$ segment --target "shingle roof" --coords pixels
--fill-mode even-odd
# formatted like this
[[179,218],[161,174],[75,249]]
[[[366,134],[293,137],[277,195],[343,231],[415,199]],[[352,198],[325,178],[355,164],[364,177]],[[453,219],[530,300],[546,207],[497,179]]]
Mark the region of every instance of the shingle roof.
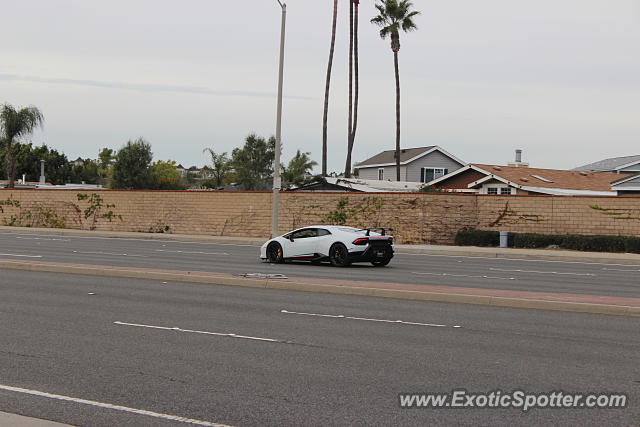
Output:
[[498,166],[493,165],[473,164],[473,166],[479,168],[492,175],[497,176],[521,186],[547,188],[600,191],[611,191],[611,183],[621,178],[619,174],[599,172],[588,172],[522,167]]
[[636,155],[632,156],[628,156],[605,159],[600,161],[578,167],[572,170],[577,171],[610,171],[615,170],[620,167],[628,164],[636,162],[640,163],[640,155]]
[[[395,150],[386,150],[372,157],[354,165],[354,167],[359,167],[382,164],[390,164],[395,163]],[[437,146],[428,146],[426,147],[420,147],[416,148],[402,149],[400,155],[400,162],[402,163],[433,149]]]

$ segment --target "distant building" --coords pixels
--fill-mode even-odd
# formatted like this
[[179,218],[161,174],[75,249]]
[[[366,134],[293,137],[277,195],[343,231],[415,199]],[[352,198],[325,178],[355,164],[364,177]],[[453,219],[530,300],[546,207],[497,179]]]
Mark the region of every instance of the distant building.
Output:
[[348,192],[409,192],[418,191],[422,185],[421,183],[411,182],[386,181],[382,180],[366,180],[358,178],[345,178],[327,177],[327,178],[296,188],[290,190],[293,191],[325,191]]
[[585,165],[573,169],[574,171],[597,172],[604,172],[622,174],[633,174],[640,173],[640,155],[633,155],[635,156],[630,156],[611,158]]
[[612,190],[616,191],[617,195],[622,196],[636,195],[640,195],[640,174],[635,174],[637,175],[626,176],[613,182],[612,185]]
[[525,194],[614,196],[618,194],[612,189],[612,183],[621,177],[617,174],[598,172],[571,171],[563,170],[531,168],[522,165],[510,166],[471,164],[440,178],[431,181],[428,185],[446,191],[493,195],[520,195]]
[[[438,146],[428,146],[419,148],[401,149],[400,154],[400,181],[424,183],[448,174],[463,167],[466,163]],[[394,181],[396,180],[396,165],[395,150],[386,150],[364,161],[355,164],[354,167],[360,179]]]

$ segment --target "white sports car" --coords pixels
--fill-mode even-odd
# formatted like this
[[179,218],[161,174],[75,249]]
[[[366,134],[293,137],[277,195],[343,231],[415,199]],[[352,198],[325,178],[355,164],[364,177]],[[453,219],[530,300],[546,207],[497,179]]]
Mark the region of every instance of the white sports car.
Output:
[[344,267],[356,262],[369,262],[375,266],[386,266],[393,257],[393,237],[385,234],[390,228],[376,228],[360,229],[344,226],[322,225],[301,228],[274,238],[264,243],[260,250],[260,258],[272,263],[282,263],[288,260],[303,260],[318,263],[328,260],[332,265]]

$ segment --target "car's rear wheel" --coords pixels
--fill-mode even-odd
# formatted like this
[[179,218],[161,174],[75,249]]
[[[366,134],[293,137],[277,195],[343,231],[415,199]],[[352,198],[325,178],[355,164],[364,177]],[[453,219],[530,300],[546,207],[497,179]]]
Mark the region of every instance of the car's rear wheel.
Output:
[[349,260],[349,254],[346,246],[340,243],[336,243],[331,247],[329,255],[329,259],[332,265],[338,267],[348,267],[351,263]]
[[267,261],[271,263],[284,263],[283,251],[281,246],[278,242],[273,242],[268,245],[266,253],[267,257]]
[[372,265],[378,267],[382,267],[388,265],[392,258],[391,253],[390,255],[389,250],[385,249],[378,249],[376,252],[384,251],[384,255],[371,261],[370,261]]
[[388,258],[383,258],[385,259],[371,261],[371,264],[376,267],[382,267],[388,265],[391,260],[391,258],[387,257]]

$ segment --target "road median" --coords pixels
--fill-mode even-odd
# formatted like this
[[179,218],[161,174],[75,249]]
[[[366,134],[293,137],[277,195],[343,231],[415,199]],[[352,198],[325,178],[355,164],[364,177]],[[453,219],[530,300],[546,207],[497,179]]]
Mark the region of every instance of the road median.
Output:
[[421,285],[381,282],[372,282],[311,278],[272,278],[268,276],[251,278],[236,276],[230,274],[199,271],[166,270],[142,268],[13,260],[0,260],[0,268],[16,270],[138,279],[183,283],[248,287],[348,295],[355,295],[413,300],[533,309],[631,316],[640,316],[640,298],[631,298],[578,294],[552,293],[443,286]]

